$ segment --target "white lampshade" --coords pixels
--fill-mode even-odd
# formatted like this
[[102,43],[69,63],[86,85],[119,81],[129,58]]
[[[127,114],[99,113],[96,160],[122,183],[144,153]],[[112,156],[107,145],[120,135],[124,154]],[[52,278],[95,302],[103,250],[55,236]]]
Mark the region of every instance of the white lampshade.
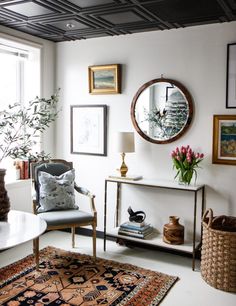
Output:
[[134,133],[132,132],[118,132],[117,135],[117,146],[116,151],[122,153],[133,152],[135,151],[134,140]]

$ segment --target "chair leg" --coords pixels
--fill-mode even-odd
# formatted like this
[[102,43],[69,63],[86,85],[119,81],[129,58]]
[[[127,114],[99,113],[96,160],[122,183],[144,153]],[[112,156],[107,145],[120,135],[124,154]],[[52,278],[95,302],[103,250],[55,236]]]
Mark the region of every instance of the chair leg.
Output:
[[39,270],[39,237],[38,237],[34,239],[33,242],[33,251],[35,259],[36,266],[36,270]]
[[75,227],[71,227],[72,239],[72,248],[76,247],[75,246]]
[[96,225],[94,224],[92,225],[93,229],[93,258],[95,262],[96,260]]

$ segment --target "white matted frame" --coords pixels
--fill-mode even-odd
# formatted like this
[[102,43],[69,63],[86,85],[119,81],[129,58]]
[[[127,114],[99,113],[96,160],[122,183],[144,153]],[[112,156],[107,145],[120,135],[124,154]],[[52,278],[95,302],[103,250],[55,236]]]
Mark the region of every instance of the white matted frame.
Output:
[[70,114],[71,118],[71,153],[76,154],[94,155],[107,156],[107,105],[72,105]]
[[226,108],[236,108],[236,43],[232,43],[227,45],[227,73],[226,80],[227,78],[226,85]]

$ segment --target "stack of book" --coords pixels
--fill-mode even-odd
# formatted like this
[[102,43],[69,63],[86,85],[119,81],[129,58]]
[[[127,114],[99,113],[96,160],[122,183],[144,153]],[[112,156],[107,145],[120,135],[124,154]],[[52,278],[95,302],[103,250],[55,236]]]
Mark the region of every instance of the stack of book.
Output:
[[118,232],[119,235],[123,235],[132,237],[144,239],[153,232],[153,228],[151,225],[144,222],[140,223],[128,221],[120,225]]
[[30,178],[30,174],[29,161],[27,160],[17,160],[15,163],[16,168],[19,169],[20,169],[20,179],[28,179]]

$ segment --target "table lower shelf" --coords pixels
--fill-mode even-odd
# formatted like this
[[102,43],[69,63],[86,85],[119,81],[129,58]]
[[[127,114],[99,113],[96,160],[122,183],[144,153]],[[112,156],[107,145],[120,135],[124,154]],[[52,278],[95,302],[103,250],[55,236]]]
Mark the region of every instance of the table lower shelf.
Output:
[[[119,228],[118,227],[111,230],[107,230],[106,235],[106,236],[120,238],[126,240],[148,245],[161,247],[167,249],[184,252],[192,254],[193,252],[193,242],[189,240],[185,240],[184,244],[178,245],[173,245],[163,242],[162,235],[156,231],[149,235],[144,239],[134,237],[118,234],[118,230]],[[200,244],[200,241],[196,241],[195,246],[195,250],[197,250]]]

